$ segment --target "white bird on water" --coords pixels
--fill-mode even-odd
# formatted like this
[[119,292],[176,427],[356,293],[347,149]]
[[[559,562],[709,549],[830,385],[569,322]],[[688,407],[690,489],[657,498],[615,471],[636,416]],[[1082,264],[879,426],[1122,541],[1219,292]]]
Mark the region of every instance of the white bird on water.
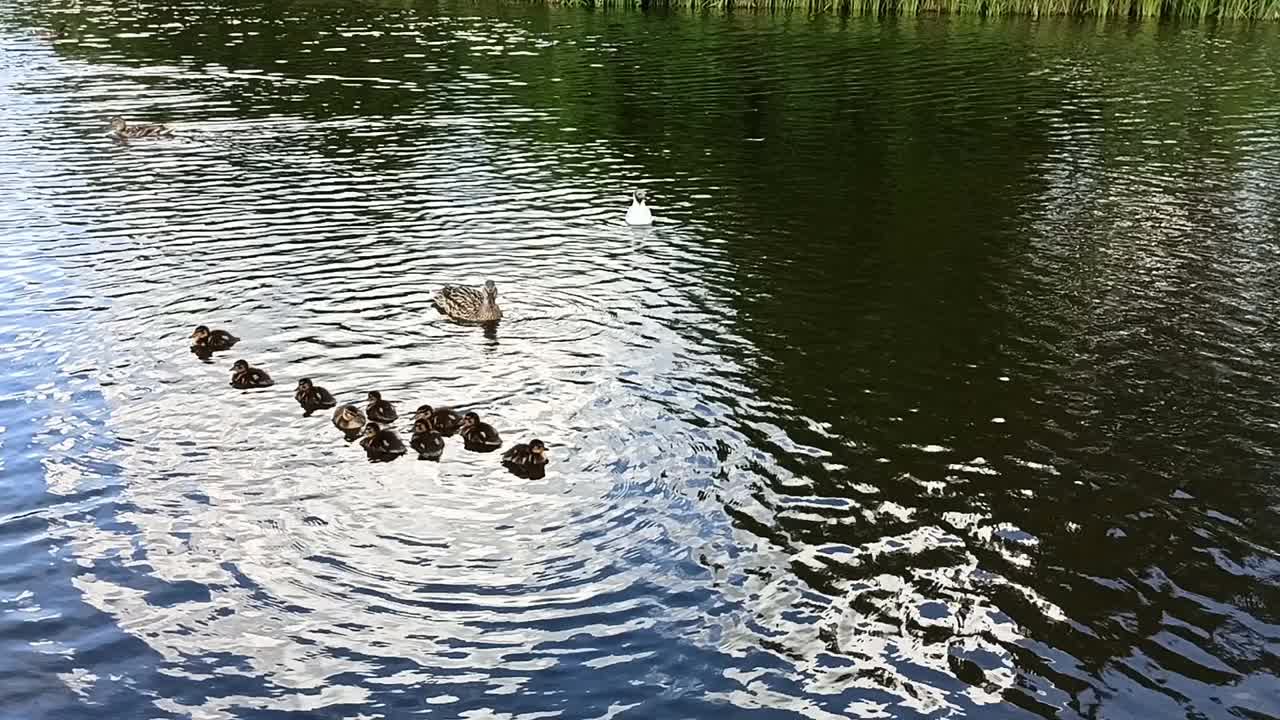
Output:
[[644,190],[636,190],[633,194],[633,201],[626,215],[626,224],[634,226],[639,226],[652,225],[653,219],[651,212],[645,203],[646,193]]

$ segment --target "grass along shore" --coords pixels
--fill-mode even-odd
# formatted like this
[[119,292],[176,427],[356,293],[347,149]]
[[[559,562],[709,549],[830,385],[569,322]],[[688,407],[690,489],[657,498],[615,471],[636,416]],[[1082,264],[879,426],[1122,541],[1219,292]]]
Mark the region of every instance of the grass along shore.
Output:
[[1280,0],[530,0],[558,5],[610,8],[674,8],[696,10],[798,11],[847,15],[906,16],[929,14],[949,14],[971,16],[1060,16],[1147,19],[1194,19],[1280,20]]

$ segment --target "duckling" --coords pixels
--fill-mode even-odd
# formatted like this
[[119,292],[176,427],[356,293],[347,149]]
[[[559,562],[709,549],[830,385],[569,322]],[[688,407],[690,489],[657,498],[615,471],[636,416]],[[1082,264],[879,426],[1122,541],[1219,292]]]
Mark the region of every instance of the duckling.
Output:
[[651,212],[646,203],[646,191],[641,189],[633,192],[633,201],[626,215],[626,224],[634,226],[643,226],[652,225],[653,219]]
[[410,446],[419,453],[419,460],[440,460],[445,447],[444,439],[440,433],[431,429],[430,423],[426,419],[415,420]]
[[406,449],[403,443],[393,430],[381,428],[377,423],[369,422],[364,428],[364,432],[360,444],[365,450],[371,461],[390,461],[406,453]]
[[469,412],[464,415],[460,433],[464,441],[464,446],[469,450],[480,452],[486,452],[494,450],[502,445],[502,441],[497,431],[490,425],[481,421],[478,415],[473,412]]
[[354,405],[344,405],[335,411],[333,417],[333,424],[345,434],[348,441],[354,440],[363,428],[366,422],[364,414]]
[[504,465],[528,466],[537,465],[544,465],[548,462],[547,451],[544,443],[538,439],[533,439],[527,444],[521,443],[513,446],[503,454],[502,461]]
[[274,382],[266,372],[258,368],[251,367],[244,359],[236,361],[232,367],[231,385],[238,389],[263,388],[272,386]]
[[190,337],[192,348],[210,352],[230,350],[240,339],[223,330],[212,330],[204,325],[198,325]]
[[391,402],[382,399],[380,392],[376,391],[370,391],[367,396],[368,402],[365,412],[370,421],[379,423],[388,424],[392,423],[397,419],[398,414]]
[[415,424],[420,421],[426,421],[428,428],[446,437],[454,435],[462,425],[462,417],[452,409],[446,408],[433,409],[431,405],[421,405],[417,410],[414,417]]
[[169,137],[173,135],[173,130],[162,124],[141,124],[129,125],[122,117],[116,116],[110,120],[111,134],[119,139],[128,139],[162,137]]
[[437,292],[432,302],[439,311],[458,322],[491,323],[496,322],[502,318],[502,312],[497,303],[497,285],[491,280],[487,280],[482,289],[463,286],[446,286]]
[[67,30],[67,24],[64,22],[60,22],[51,30],[41,30],[39,29],[34,31],[36,36],[42,39],[51,40],[65,39],[68,35]]
[[310,416],[316,410],[333,408],[336,404],[336,400],[332,394],[323,387],[315,386],[309,378],[304,378],[299,380],[295,394],[295,397],[304,410],[306,416]]

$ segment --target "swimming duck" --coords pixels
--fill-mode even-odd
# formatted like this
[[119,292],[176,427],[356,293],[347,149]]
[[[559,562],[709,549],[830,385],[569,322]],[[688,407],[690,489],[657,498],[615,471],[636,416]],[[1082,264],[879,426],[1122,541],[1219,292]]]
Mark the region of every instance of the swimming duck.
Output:
[[210,352],[230,350],[239,341],[238,338],[223,330],[212,330],[204,325],[199,325],[190,336],[193,348]]
[[232,367],[231,385],[238,389],[261,388],[273,386],[274,382],[266,372],[258,368],[251,367],[244,359],[236,361]]
[[410,446],[419,453],[419,459],[437,461],[441,458],[445,445],[444,439],[440,433],[432,429],[428,421],[424,419],[415,421]]
[[540,439],[533,439],[527,444],[521,443],[515,445],[503,454],[502,461],[504,465],[530,466],[535,465],[545,465],[548,461],[545,444]]
[[451,436],[457,432],[462,424],[462,417],[452,409],[446,408],[433,409],[431,405],[421,405],[415,413],[414,420],[415,424],[421,421],[426,421],[428,428],[446,437]]
[[633,201],[626,215],[626,222],[628,225],[639,226],[652,225],[653,219],[650,209],[646,206],[646,190],[636,190],[633,194]]
[[397,420],[398,414],[391,402],[382,399],[380,392],[371,390],[368,394],[368,402],[365,413],[370,422],[389,424]]
[[299,380],[295,394],[295,397],[304,410],[306,415],[310,415],[316,410],[332,408],[336,405],[336,400],[332,394],[323,387],[314,386],[310,378],[304,378]]
[[344,405],[335,411],[333,417],[333,424],[345,433],[348,441],[354,440],[365,425],[365,415],[354,405]]
[[439,311],[456,321],[465,322],[488,323],[495,322],[501,319],[502,313],[497,303],[497,285],[491,280],[487,280],[482,289],[463,286],[446,286],[437,292],[432,302]]
[[129,125],[122,117],[116,116],[110,120],[111,134],[120,139],[129,139],[159,137],[170,137],[174,131],[163,124],[141,124]]
[[464,446],[469,450],[480,452],[491,451],[501,446],[502,441],[497,431],[490,425],[481,421],[477,413],[469,412],[464,415],[460,433],[464,441]]
[[39,30],[34,31],[36,36],[42,39],[51,40],[63,39],[67,37],[67,26],[65,22],[59,22],[56,27],[51,30]]
[[360,443],[371,460],[378,461],[388,461],[405,454],[406,449],[403,443],[393,430],[381,428],[378,424],[371,422],[364,426],[364,432]]

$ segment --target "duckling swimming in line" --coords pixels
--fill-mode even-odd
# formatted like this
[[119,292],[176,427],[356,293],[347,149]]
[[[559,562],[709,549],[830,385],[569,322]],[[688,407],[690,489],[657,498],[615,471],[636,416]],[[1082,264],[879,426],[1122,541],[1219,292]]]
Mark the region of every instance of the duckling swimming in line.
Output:
[[258,368],[251,367],[244,359],[236,361],[232,367],[231,385],[238,389],[263,388],[272,386],[274,382],[266,372]]
[[456,321],[462,322],[485,323],[496,322],[502,318],[502,312],[498,306],[496,284],[491,280],[487,280],[482,289],[463,286],[446,286],[437,292],[432,302],[439,311]]
[[521,443],[515,445],[503,454],[502,461],[504,465],[530,466],[535,465],[544,465],[548,462],[547,451],[544,443],[538,439],[533,439],[527,444]]
[[194,349],[212,352],[230,350],[240,339],[223,330],[212,330],[204,325],[198,325],[191,335],[191,344]]
[[500,447],[502,443],[500,436],[494,427],[481,421],[477,413],[469,412],[464,415],[460,433],[463,439],[466,449],[478,452],[488,452]]
[[626,224],[634,226],[641,226],[652,225],[653,219],[651,212],[646,203],[646,199],[647,195],[645,190],[636,190],[633,194],[633,201],[626,215]]
[[446,437],[452,436],[459,430],[462,424],[462,417],[456,412],[448,408],[433,409],[431,405],[421,405],[417,410],[414,417],[415,424],[421,421],[425,421],[428,428]]
[[122,117],[116,116],[110,120],[111,134],[119,139],[129,139],[163,137],[171,137],[174,131],[163,124],[141,124],[129,125]]
[[354,440],[366,424],[365,415],[354,405],[344,405],[335,411],[333,417],[333,424],[345,434],[348,441]]
[[371,422],[364,426],[364,433],[360,443],[371,461],[389,461],[397,458],[406,453],[406,447],[393,430],[381,428],[378,424]]
[[410,446],[419,453],[419,459],[439,461],[446,446],[441,433],[432,430],[427,420],[415,420]]
[[389,424],[394,422],[399,415],[390,401],[383,400],[379,391],[370,391],[367,396],[368,400],[365,413],[370,422]]
[[317,410],[333,408],[336,404],[336,400],[332,394],[323,387],[315,386],[309,378],[304,378],[299,380],[295,394],[295,397],[308,416]]

